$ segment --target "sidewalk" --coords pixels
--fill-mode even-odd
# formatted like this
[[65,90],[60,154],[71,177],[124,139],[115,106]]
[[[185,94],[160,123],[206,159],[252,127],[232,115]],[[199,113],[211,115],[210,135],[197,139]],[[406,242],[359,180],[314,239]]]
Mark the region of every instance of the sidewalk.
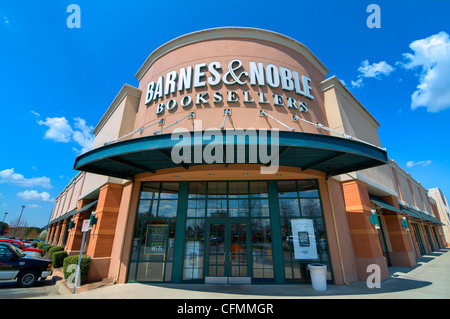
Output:
[[412,268],[398,267],[390,267],[390,278],[381,283],[381,288],[368,288],[365,282],[355,282],[348,286],[328,285],[327,291],[321,292],[314,291],[310,285],[224,285],[202,284],[147,284],[131,283],[101,286],[89,290],[81,289],[75,295],[67,289],[60,288],[61,296],[41,297],[55,299],[243,299],[306,298],[321,299],[325,298],[344,299],[450,299],[450,249],[442,249],[419,259],[416,266]]

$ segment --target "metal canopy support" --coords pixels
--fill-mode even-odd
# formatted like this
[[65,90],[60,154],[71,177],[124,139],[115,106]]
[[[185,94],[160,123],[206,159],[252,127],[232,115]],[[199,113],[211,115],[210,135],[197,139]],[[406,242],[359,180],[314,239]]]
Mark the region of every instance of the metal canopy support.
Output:
[[136,168],[153,173],[157,172],[156,171],[156,170],[147,166],[143,165],[139,163],[133,162],[123,159],[115,157],[113,158],[109,158],[108,160],[122,164],[132,168]]
[[321,159],[306,165],[301,167],[303,171],[308,170],[306,169],[311,169],[325,163],[338,158],[346,155],[346,153],[342,152],[338,152],[337,154],[333,154],[333,155],[326,158]]

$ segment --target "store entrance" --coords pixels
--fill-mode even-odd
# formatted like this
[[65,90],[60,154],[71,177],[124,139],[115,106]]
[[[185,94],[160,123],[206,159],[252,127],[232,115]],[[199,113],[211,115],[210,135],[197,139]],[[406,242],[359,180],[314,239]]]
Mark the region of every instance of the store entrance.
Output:
[[230,218],[211,221],[207,221],[207,232],[205,238],[206,242],[205,275],[205,283],[240,284],[251,284],[251,265],[248,264],[251,262],[251,253],[250,228],[247,220],[241,219]]

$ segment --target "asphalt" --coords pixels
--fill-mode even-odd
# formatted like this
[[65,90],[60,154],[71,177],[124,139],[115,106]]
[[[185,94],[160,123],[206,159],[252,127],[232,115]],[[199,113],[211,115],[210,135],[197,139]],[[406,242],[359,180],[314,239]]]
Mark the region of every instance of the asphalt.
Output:
[[186,300],[205,299],[288,299],[390,299],[450,299],[450,248],[436,251],[417,260],[417,265],[411,268],[401,267],[389,267],[390,278],[380,283],[380,288],[369,288],[365,282],[361,281],[355,282],[348,285],[328,285],[326,291],[315,291],[311,285],[228,285],[206,284],[143,284],[139,283],[109,284],[91,289],[77,292],[73,294],[62,281],[58,282],[60,294],[42,297],[37,299],[180,299]]

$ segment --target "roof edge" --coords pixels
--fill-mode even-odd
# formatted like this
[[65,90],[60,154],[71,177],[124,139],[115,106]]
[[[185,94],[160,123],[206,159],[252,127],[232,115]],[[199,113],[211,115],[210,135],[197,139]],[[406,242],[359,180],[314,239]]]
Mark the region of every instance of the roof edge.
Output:
[[294,39],[279,33],[263,29],[246,27],[219,27],[197,31],[180,36],[162,45],[152,52],[140,68],[136,74],[135,77],[140,81],[145,73],[155,61],[164,55],[180,47],[197,42],[223,38],[245,38],[263,40],[280,44],[290,48],[302,54],[325,76],[329,71],[325,66],[306,46]]

